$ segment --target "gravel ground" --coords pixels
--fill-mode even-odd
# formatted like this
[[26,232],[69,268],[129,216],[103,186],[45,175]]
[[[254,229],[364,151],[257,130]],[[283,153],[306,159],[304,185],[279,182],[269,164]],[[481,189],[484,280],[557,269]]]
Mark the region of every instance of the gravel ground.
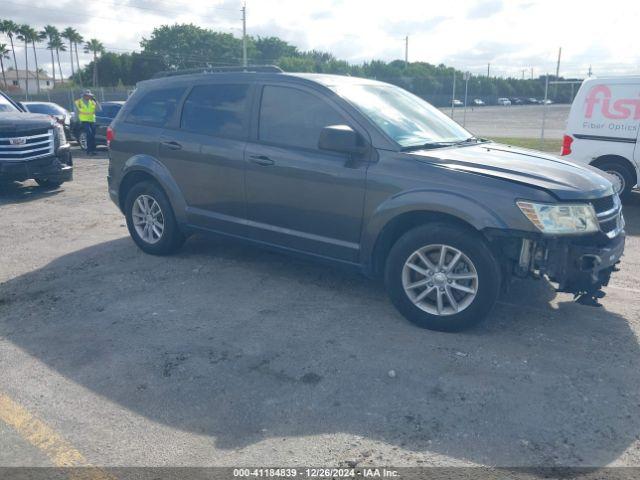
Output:
[[[77,158],[75,181],[49,192],[29,182],[8,187],[0,197],[0,390],[50,426],[95,465],[115,466],[362,465],[426,466],[430,465],[563,466],[640,465],[640,194],[626,209],[629,236],[622,270],[615,275],[601,309],[579,306],[544,282],[517,282],[482,326],[459,335],[415,329],[394,310],[379,285],[350,272],[246,246],[195,236],[176,257],[161,258],[144,255],[129,239],[122,216],[106,196],[106,158]],[[0,420],[0,466],[51,465],[46,457]]]

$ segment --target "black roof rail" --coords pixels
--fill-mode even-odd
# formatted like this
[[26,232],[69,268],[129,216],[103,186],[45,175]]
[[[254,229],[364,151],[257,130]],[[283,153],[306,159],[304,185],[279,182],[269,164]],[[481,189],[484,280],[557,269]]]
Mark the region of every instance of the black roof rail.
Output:
[[245,67],[241,66],[208,67],[168,71],[162,71],[154,74],[152,78],[159,78],[176,76],[194,74],[210,74],[217,73],[240,72],[283,73],[283,70],[277,66],[273,65],[249,65]]

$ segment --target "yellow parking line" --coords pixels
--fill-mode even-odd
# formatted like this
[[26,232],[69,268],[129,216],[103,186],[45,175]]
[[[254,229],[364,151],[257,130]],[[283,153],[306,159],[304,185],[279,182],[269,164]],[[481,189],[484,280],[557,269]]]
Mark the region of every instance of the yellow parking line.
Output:
[[0,420],[10,426],[25,440],[45,454],[56,467],[90,467],[74,473],[72,478],[79,478],[95,480],[114,480],[112,476],[90,465],[86,458],[67,441],[44,422],[31,414],[23,407],[4,394],[0,392]]

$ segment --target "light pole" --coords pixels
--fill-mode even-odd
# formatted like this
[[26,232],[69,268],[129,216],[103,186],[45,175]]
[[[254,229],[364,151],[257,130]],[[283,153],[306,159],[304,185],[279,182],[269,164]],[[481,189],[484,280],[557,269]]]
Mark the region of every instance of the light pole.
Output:
[[242,59],[243,63],[243,67],[247,68],[247,53],[246,30],[246,3],[243,3],[242,10],[242,22],[243,34],[242,41],[243,57]]
[[453,120],[454,115],[455,97],[456,75],[455,70],[454,69],[453,76],[453,85],[452,90],[451,109],[451,117]]

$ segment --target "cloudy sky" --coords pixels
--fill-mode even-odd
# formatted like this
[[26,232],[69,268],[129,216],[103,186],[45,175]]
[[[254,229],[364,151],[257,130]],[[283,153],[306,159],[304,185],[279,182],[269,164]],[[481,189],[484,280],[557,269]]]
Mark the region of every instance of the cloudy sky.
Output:
[[[445,2],[420,0],[247,0],[247,28],[250,35],[278,36],[303,49],[317,49],[331,52],[338,57],[356,63],[374,59],[392,60],[404,57],[404,36],[409,35],[409,59],[450,65],[484,75],[490,62],[492,75],[531,76],[555,71],[558,47],[562,46],[561,74],[567,76],[585,76],[591,64],[594,74],[640,73],[640,45],[637,31],[640,24],[640,2],[636,0],[618,0],[595,7],[595,2],[572,0],[449,0]],[[241,36],[241,0],[96,0],[2,0],[1,17],[38,27],[50,23],[62,28],[73,25],[87,38],[99,38],[110,51],[139,50],[139,41],[157,25],[187,22]],[[44,62],[50,53],[40,49],[39,55]]]

